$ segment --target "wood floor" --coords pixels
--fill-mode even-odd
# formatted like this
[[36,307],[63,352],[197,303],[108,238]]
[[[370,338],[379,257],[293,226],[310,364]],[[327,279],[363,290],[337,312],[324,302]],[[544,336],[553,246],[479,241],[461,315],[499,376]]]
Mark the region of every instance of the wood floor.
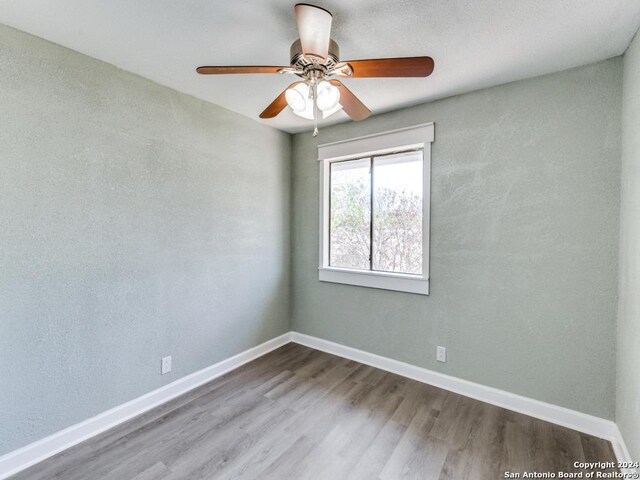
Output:
[[382,480],[419,479],[486,480],[504,478],[504,472],[545,471],[574,471],[574,461],[615,461],[610,444],[606,441],[490,405],[348,360],[295,344],[289,344],[173,401],[16,475],[12,479],[117,480],[271,479]]

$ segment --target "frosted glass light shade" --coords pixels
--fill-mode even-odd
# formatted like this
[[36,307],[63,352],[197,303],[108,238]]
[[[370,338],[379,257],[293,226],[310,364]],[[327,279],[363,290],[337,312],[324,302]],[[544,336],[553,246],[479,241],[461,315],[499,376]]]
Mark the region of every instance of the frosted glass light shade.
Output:
[[295,87],[288,89],[285,93],[285,97],[287,104],[291,107],[294,112],[299,112],[304,111],[307,106],[308,100],[309,89],[307,85],[303,83],[299,83]]
[[325,119],[342,109],[342,105],[340,103],[336,103],[336,104],[332,109],[328,110],[322,112],[322,118]]
[[324,112],[332,110],[338,103],[340,98],[340,92],[338,88],[328,82],[324,80],[318,84],[317,89],[317,102],[318,108]]
[[[303,108],[297,108],[300,104],[295,104],[296,109],[289,100],[289,96],[286,96],[289,105],[291,106],[294,113],[299,116],[306,119],[313,120],[313,101],[309,96],[310,90],[309,86],[305,83],[300,83],[291,89],[287,90],[287,95],[289,92],[296,92],[303,101],[304,103],[300,106]],[[291,97],[294,97],[293,93],[292,93]],[[299,98],[296,95],[295,98]]]

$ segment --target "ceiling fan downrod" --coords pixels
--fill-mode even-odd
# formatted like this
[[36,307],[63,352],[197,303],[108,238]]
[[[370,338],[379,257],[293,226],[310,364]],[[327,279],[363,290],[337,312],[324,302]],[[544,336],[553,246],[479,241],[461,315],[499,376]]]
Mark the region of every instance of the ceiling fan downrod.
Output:
[[313,98],[313,106],[314,126],[313,137],[316,137],[318,134],[318,115],[317,92],[317,83],[314,82],[311,89],[312,94]]

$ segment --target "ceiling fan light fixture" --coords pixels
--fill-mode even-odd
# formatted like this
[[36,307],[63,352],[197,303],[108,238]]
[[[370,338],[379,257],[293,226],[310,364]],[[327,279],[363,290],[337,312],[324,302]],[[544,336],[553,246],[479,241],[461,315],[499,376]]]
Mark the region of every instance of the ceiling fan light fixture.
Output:
[[287,89],[285,94],[285,98],[287,103],[291,108],[295,112],[302,112],[307,109],[308,102],[309,90],[308,86],[304,83],[298,83],[295,87]]
[[295,114],[300,117],[308,120],[312,120],[314,119],[313,112],[312,102],[308,102],[307,107],[303,110],[292,110],[294,114]]
[[339,89],[325,80],[318,83],[317,90],[317,104],[318,108],[324,112],[328,112],[334,109],[339,102],[340,98],[340,93]]
[[310,88],[306,83],[301,82],[286,91],[285,96],[287,103],[295,114],[303,118],[313,120],[313,102],[310,96]]
[[[297,116],[310,120],[314,120],[313,99],[310,95],[311,89],[307,83],[302,82],[286,90],[285,95],[286,102]],[[323,81],[318,84],[318,97],[317,101],[319,112],[324,119],[337,112],[343,108],[339,102],[340,91],[328,82]]]
[[341,110],[342,110],[343,106],[339,103],[335,103],[337,104],[331,109],[322,112],[322,118],[325,119],[337,112]]

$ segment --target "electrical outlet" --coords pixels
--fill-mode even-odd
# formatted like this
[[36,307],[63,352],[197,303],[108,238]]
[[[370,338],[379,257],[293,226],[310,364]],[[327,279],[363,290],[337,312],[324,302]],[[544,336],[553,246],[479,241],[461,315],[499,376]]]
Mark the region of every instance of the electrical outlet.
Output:
[[167,374],[167,373],[171,372],[172,366],[172,357],[170,356],[166,356],[168,357],[163,357],[161,360],[161,375]]
[[441,346],[437,346],[436,357],[437,361],[442,362],[446,362],[446,347]]

